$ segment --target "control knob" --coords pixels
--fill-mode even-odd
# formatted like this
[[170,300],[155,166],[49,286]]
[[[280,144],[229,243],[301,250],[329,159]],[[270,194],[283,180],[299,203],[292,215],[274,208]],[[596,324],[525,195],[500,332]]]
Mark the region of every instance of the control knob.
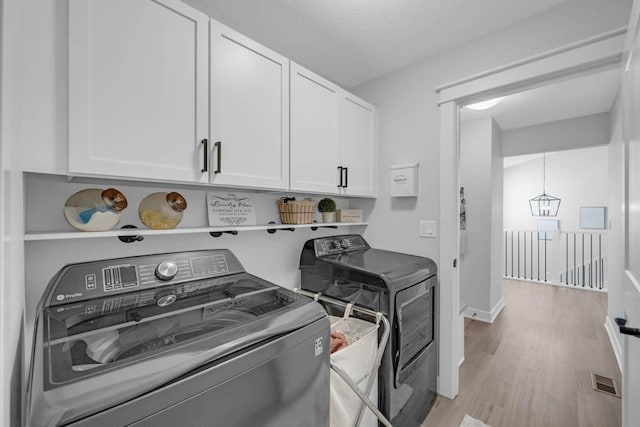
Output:
[[173,279],[177,275],[178,269],[177,264],[172,261],[163,261],[156,267],[155,274],[157,278],[161,280],[166,281]]
[[155,298],[156,304],[160,307],[165,307],[170,305],[176,301],[177,297],[174,291],[172,290],[168,290],[166,291],[162,291],[157,294],[156,294]]
[[346,239],[342,239],[340,242],[340,246],[344,249],[348,249],[350,245],[349,246],[349,241]]

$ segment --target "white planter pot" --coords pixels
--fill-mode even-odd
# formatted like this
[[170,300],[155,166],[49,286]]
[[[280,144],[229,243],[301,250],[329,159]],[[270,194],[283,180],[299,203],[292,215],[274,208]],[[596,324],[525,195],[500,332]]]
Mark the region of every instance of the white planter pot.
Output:
[[335,222],[335,216],[336,212],[335,211],[333,212],[322,212],[322,221],[325,223],[331,223]]

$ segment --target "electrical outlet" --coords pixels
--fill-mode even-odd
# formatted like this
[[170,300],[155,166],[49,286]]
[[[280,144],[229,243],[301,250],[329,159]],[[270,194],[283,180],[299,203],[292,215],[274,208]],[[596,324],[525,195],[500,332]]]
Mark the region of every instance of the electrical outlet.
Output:
[[420,220],[419,223],[419,237],[434,238],[436,237],[436,222],[434,221]]

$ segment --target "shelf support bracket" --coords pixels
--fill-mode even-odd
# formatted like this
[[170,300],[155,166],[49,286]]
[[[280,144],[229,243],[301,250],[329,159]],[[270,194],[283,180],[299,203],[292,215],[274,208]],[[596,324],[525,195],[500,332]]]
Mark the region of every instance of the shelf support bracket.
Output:
[[[130,243],[139,242],[144,240],[144,237],[139,235],[129,235],[125,236],[118,236],[118,238],[121,242],[126,243]],[[123,229],[137,229],[138,227],[134,225],[125,225],[120,228]]]
[[[295,228],[282,228],[278,229],[269,229],[265,230],[270,234],[274,234],[277,231],[289,231],[294,232],[295,230]],[[272,221],[268,223],[271,224],[276,224],[276,223]]]
[[[335,225],[327,226],[319,225],[317,226],[313,226],[309,228],[313,231],[317,231],[320,228],[325,228],[336,229],[339,227]],[[314,220],[313,223],[317,223],[318,222]]]
[[238,231],[236,230],[230,230],[232,231],[213,232],[209,232],[210,236],[216,238],[220,237],[224,234],[229,234],[234,236],[238,235]]

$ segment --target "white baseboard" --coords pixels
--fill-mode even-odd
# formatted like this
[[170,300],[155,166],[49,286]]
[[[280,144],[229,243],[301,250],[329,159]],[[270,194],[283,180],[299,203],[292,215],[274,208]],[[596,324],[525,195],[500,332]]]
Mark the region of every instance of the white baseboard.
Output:
[[607,281],[604,282],[604,288],[602,289],[585,287],[579,286],[569,285],[552,281],[544,281],[532,279],[526,279],[522,278],[505,276],[503,274],[502,278],[508,280],[532,283],[544,285],[548,285],[570,289],[585,291],[604,293],[608,293]]
[[465,358],[463,357],[459,360],[458,364],[458,368],[460,368],[463,364],[465,360]]
[[481,321],[487,323],[493,323],[502,310],[505,306],[504,296],[495,304],[495,305],[490,312],[477,309],[468,306],[463,315],[468,318]]
[[611,343],[616,359],[619,368],[621,373],[623,372],[622,361],[622,350],[621,345],[619,339],[618,328],[614,321],[608,316],[606,316],[604,326]]
[[500,313],[504,308],[506,304],[503,296],[501,298],[496,304],[493,308],[491,312],[491,323],[493,323]]

